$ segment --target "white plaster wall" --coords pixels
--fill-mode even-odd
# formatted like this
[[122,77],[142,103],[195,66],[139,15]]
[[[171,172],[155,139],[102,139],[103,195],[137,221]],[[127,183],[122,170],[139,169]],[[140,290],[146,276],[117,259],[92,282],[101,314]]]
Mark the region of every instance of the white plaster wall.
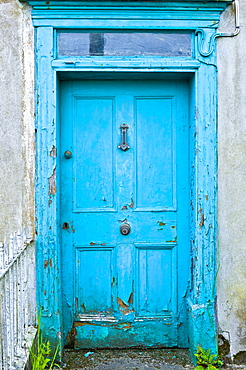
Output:
[[[218,150],[219,165],[218,182],[218,221],[219,231],[218,286],[218,322],[220,330],[230,340],[232,356],[241,351],[246,351],[246,26],[246,0],[240,0],[240,8],[241,32],[236,38],[224,38],[218,39],[218,67],[219,91]],[[231,6],[222,16],[220,31],[231,32],[234,28],[234,17]]]
[[17,0],[0,0],[0,241],[14,231],[20,230],[25,224],[33,234],[34,218],[34,64],[33,41],[33,30],[31,20],[31,14],[29,6],[22,4]]

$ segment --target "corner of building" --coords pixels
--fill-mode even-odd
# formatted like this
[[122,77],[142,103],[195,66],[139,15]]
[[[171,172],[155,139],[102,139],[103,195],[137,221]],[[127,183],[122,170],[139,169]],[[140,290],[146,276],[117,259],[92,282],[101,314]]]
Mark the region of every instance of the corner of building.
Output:
[[[245,42],[246,34],[245,24],[246,20],[246,1],[240,1],[240,19],[241,31],[238,36],[218,39],[218,170],[218,250],[218,263],[217,302],[219,345],[220,351],[225,358],[232,359],[237,363],[246,362],[246,255],[245,251],[246,239],[245,227],[246,223],[246,215],[245,211],[246,197],[245,185],[246,181],[246,98],[246,70],[245,66],[246,54]],[[230,6],[222,15],[220,31],[229,32],[234,29],[234,17],[233,6]]]

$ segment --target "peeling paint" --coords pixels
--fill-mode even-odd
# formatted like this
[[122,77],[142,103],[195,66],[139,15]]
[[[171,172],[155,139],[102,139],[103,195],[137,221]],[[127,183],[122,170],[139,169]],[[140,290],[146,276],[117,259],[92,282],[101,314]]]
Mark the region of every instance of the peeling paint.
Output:
[[47,268],[49,266],[49,262],[50,261],[46,260],[44,262],[44,268]]
[[133,304],[133,293],[131,293],[128,300],[129,305]]
[[49,207],[52,203],[52,199],[51,196],[56,194],[57,190],[56,181],[56,166],[53,170],[52,176],[49,179],[49,202],[48,200]]
[[90,245],[93,245],[91,246],[95,245],[99,245],[103,246],[107,244],[108,243],[100,243],[90,242]]
[[49,179],[49,194],[51,195],[55,195],[57,191],[56,180],[56,166],[53,170],[52,176]]
[[127,221],[126,217],[124,220],[119,220],[119,222],[123,223],[127,222]]
[[200,219],[199,226],[202,227],[204,226],[205,217],[203,211],[201,207],[198,212],[200,213]]
[[[117,297],[117,302],[119,306],[119,309],[122,311],[123,315],[127,315],[132,312],[134,312],[134,310],[132,309],[130,309],[131,301],[133,298],[131,294],[130,295],[129,299],[128,301],[129,305],[124,302],[121,298]],[[130,299],[130,303],[129,301]]]
[[131,200],[131,205],[130,203],[129,208],[133,208],[134,206],[134,202],[132,198]]
[[50,156],[54,158],[58,157],[57,156],[57,149],[53,144],[53,146],[50,152]]
[[117,297],[117,302],[120,307],[125,310],[128,309],[129,309],[129,305],[126,304],[121,298]]
[[131,323],[121,323],[119,324],[118,324],[114,327],[117,329],[126,330],[131,329],[132,325],[131,327]]
[[199,225],[200,227],[204,226],[204,214],[201,214],[200,222]]
[[116,279],[114,278],[116,277],[112,277],[112,279],[111,286],[114,287]]
[[157,221],[158,224],[159,222],[159,226],[163,226],[167,224],[162,221]]
[[75,321],[74,323],[74,327],[80,327],[88,325],[91,326],[100,326],[105,324],[98,323],[98,324],[90,322],[85,322]]

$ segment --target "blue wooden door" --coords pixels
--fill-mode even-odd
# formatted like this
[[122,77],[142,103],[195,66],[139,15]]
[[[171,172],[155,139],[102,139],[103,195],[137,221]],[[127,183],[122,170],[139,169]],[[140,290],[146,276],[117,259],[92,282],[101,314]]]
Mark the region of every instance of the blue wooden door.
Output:
[[[61,189],[62,270],[64,335],[68,344],[73,342],[76,348],[101,347],[155,346],[188,346],[185,299],[189,276],[189,239],[188,116],[188,82],[179,80],[132,80],[88,80],[84,81],[62,81],[61,86]],[[118,147],[125,142],[130,146],[128,150]],[[125,228],[127,234],[121,233],[121,225]]]

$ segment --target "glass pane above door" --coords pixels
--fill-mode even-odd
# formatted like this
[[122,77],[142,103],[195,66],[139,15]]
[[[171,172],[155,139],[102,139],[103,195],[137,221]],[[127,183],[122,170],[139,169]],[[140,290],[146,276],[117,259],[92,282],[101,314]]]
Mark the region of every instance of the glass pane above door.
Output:
[[185,33],[168,33],[126,32],[122,33],[112,32],[89,33],[67,32],[62,32],[58,34],[58,54],[61,56],[140,56],[191,57],[191,34]]

